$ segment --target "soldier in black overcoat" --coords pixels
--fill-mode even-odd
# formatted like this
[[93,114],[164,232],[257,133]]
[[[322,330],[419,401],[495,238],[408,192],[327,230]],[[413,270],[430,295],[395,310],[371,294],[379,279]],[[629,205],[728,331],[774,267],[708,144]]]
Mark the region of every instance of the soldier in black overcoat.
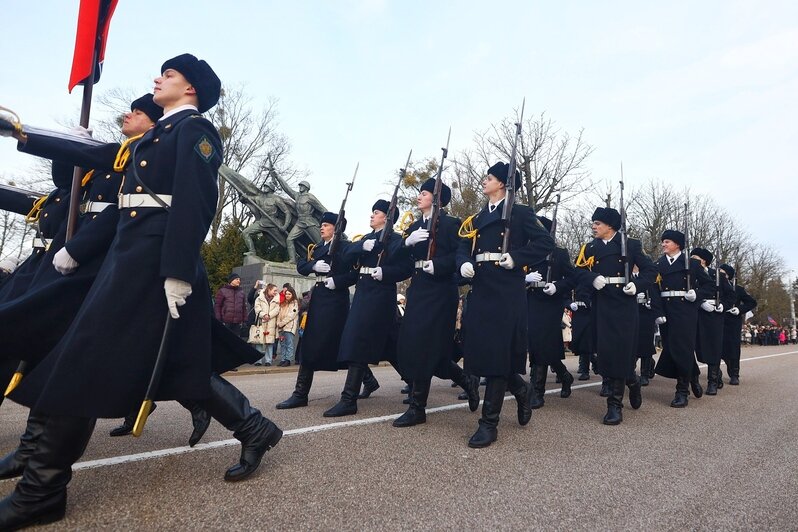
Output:
[[[459,243],[458,232],[461,220],[440,211],[436,227],[430,228],[434,199],[435,178],[430,178],[422,184],[417,200],[421,215],[406,231],[407,235],[398,253],[410,258],[414,265],[410,286],[407,291],[407,302],[399,331],[397,350],[400,374],[410,382],[409,409],[392,423],[396,427],[412,426],[426,421],[425,409],[432,377],[452,380],[467,392],[470,410],[475,411],[479,404],[479,377],[466,375],[452,359],[459,294],[456,277],[456,254]],[[451,199],[451,189],[441,183],[440,199],[441,207],[445,207]],[[429,252],[431,233],[435,236],[434,254]]]
[[[565,353],[561,327],[563,311],[566,303],[564,295],[570,293],[573,289],[587,273],[574,268],[567,251],[563,248],[557,247],[545,260],[528,266],[528,273],[525,278],[527,291],[529,360],[531,369],[531,383],[533,395],[530,405],[534,409],[544,406],[545,384],[550,366],[562,384],[560,396],[566,398],[570,396],[574,378],[562,362],[565,357]],[[552,221],[542,216],[537,216],[545,229],[551,233],[552,229]]]
[[713,297],[701,303],[701,310],[698,314],[698,324],[696,346],[697,361],[707,364],[707,387],[705,391],[706,395],[717,395],[722,352],[724,317],[724,309],[734,305],[734,291],[727,279],[714,268],[710,267],[714,258],[711,252],[703,248],[694,248],[691,252],[691,258],[697,258],[713,283]]
[[695,357],[699,306],[705,301],[712,298],[713,288],[711,280],[697,259],[689,259],[689,284],[684,254],[685,235],[677,230],[666,230],[661,238],[664,255],[658,259],[657,263],[660,294],[666,321],[660,325],[660,329],[663,346],[655,371],[660,375],[677,380],[675,399],[671,403],[671,407],[682,408],[688,405],[688,388],[692,383],[694,396],[700,397],[704,391],[697,385],[699,372]]
[[591,285],[580,284],[573,289],[569,307],[572,313],[571,321],[572,331],[572,339],[569,347],[578,357],[578,380],[582,381],[589,380],[591,362],[596,372],[596,364],[594,348],[591,309],[592,296],[594,289]]
[[[342,260],[340,253],[336,253],[336,257],[330,257],[330,247],[334,236],[338,215],[331,212],[324,212],[320,224],[321,241],[311,249],[306,257],[299,257],[297,261],[297,271],[304,276],[315,275],[316,282],[313,288],[300,350],[301,363],[299,368],[294,392],[288,399],[276,405],[277,409],[287,409],[306,406],[315,371],[336,371],[347,366],[337,361],[342,332],[350,309],[349,288],[357,282],[358,272]],[[338,249],[340,250],[349,242],[341,241]],[[342,220],[343,228],[346,228],[346,220]]]
[[[637,355],[640,361],[640,380],[641,386],[647,386],[654,375],[654,361],[653,357],[656,353],[655,337],[658,324],[664,321],[664,312],[662,308],[661,298],[655,283],[649,289],[638,292],[637,297],[639,320],[638,326]],[[636,270],[633,274],[633,281],[639,274]]]
[[[503,218],[510,165],[500,161],[489,168],[482,181],[483,193],[489,201],[481,211],[464,222],[461,233],[462,239],[457,252],[457,265],[461,276],[472,280],[472,287],[463,321],[465,371],[469,374],[487,377],[487,382],[479,427],[467,444],[474,448],[487,447],[497,439],[497,428],[505,393],[508,389],[517,399],[519,425],[526,425],[531,417],[531,389],[521,376],[526,372],[527,346],[527,307],[524,284],[524,266],[541,262],[554,248],[554,241],[535,215],[534,209],[516,203],[506,209],[511,214],[509,228]],[[510,230],[508,252],[502,253],[504,236],[506,230]],[[513,184],[517,190],[521,185],[520,175],[516,172]]]
[[[120,219],[113,243],[92,287],[74,321],[56,348],[36,366],[10,398],[48,417],[34,453],[13,493],[0,502],[0,528],[16,528],[61,519],[65,514],[67,485],[71,477],[71,466],[82,455],[98,417],[124,417],[144,396],[159,350],[166,314],[174,321],[165,354],[167,358],[156,399],[196,400],[242,442],[241,461],[226,472],[225,480],[242,480],[256,469],[266,451],[278,442],[283,432],[259,413],[237,389],[215,373],[211,356],[212,305],[209,286],[199,253],[216,209],[217,195],[216,177],[221,161],[221,141],[215,127],[200,115],[217,103],[222,84],[209,65],[188,53],[166,61],[155,83],[154,100],[166,111],[159,123],[131,146],[129,157],[119,163],[124,179],[119,198]],[[105,168],[114,162],[121,146],[113,144],[84,148],[86,167]]]
[[[625,386],[629,387],[630,405],[637,410],[642,404],[641,384],[635,372],[636,358],[638,315],[636,294],[650,286],[656,278],[656,270],[650,258],[645,255],[639,240],[627,237],[627,268],[622,253],[621,215],[616,209],[599,207],[593,212],[591,225],[594,239],[582,247],[575,266],[591,271],[592,285],[595,289],[591,306],[594,329],[594,338],[598,361],[599,372],[608,382],[607,412],[603,420],[603,424],[616,425],[622,422],[622,411]],[[640,275],[635,279],[627,276],[626,271],[631,272],[636,265]]]
[[[731,303],[724,313],[724,321],[722,353],[722,359],[726,364],[729,377],[729,385],[739,385],[740,354],[742,325],[746,314],[756,308],[757,302],[744,288],[736,282],[736,270],[728,264],[721,264],[720,268],[722,273],[732,285],[734,298],[730,298]],[[722,385],[722,375],[718,369],[718,383]]]
[[[387,359],[395,364],[395,359],[388,358],[393,350],[388,345],[392,331],[396,325],[396,284],[408,278],[412,272],[412,262],[409,257],[397,252],[403,241],[401,235],[392,230],[392,226],[398,219],[398,211],[395,207],[389,216],[390,204],[384,200],[377,200],[373,206],[370,221],[372,232],[364,236],[360,241],[348,243],[342,251],[343,262],[358,268],[358,278],[352,304],[342,334],[337,361],[348,366],[347,376],[340,400],[336,405],[324,412],[324,417],[337,417],[356,414],[358,396],[368,365]],[[385,246],[381,243],[384,230],[390,232]]]

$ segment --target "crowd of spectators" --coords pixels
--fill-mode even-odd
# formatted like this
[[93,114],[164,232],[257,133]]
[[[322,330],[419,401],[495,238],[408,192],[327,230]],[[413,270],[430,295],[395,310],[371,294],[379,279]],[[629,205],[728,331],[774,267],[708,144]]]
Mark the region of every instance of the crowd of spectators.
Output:
[[798,343],[798,333],[795,328],[775,325],[770,324],[766,325],[746,324],[743,328],[741,334],[741,339],[744,344],[765,346],[768,345],[781,345],[794,344]]

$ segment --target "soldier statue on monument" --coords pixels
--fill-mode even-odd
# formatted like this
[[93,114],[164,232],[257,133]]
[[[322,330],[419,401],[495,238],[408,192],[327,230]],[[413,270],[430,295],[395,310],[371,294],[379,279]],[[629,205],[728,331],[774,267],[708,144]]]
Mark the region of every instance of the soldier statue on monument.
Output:
[[269,170],[271,175],[289,197],[294,200],[297,214],[297,221],[290,230],[286,238],[286,246],[290,263],[296,263],[296,256],[295,241],[305,234],[310,238],[311,242],[318,242],[321,237],[319,229],[319,219],[326,209],[315,196],[309,192],[310,184],[303,180],[298,185],[298,191],[291,188],[289,184],[273,170]]

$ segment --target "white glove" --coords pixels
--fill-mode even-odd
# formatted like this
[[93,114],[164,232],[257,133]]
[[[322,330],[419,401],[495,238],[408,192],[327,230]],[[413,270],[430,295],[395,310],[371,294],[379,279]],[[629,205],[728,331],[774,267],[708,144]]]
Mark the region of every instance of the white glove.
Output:
[[636,295],[637,291],[636,284],[635,286],[634,282],[629,282],[628,284],[624,286],[622,290],[623,290],[624,294],[633,296]]
[[312,270],[318,273],[327,273],[329,272],[331,268],[329,264],[322,260],[317,260],[312,267]]
[[707,312],[715,312],[716,308],[714,304],[709,302],[710,301],[705,301],[701,303],[701,309]]
[[371,275],[373,279],[378,281],[382,281],[383,277],[383,272],[382,267],[377,267],[373,269],[375,270],[371,273]]
[[579,307],[576,302],[573,302],[569,305],[571,310],[575,312],[577,311]]
[[691,289],[689,290],[688,290],[685,296],[684,296],[686,300],[690,302],[694,302],[696,300],[697,296],[695,290]]
[[473,278],[475,275],[474,265],[469,262],[466,262],[461,266],[460,271],[461,276],[468,279]]
[[428,260],[423,262],[422,271],[431,275],[434,275],[434,265],[432,260]]
[[505,269],[510,270],[514,268],[515,264],[512,258],[509,253],[504,253],[501,257],[499,261],[499,266]]
[[164,289],[166,297],[168,309],[170,314],[173,319],[178,319],[180,316],[178,312],[177,307],[185,305],[187,297],[191,296],[192,291],[190,283],[174,278],[166,278],[164,284]]
[[740,314],[740,311],[738,307],[734,306],[727,310],[726,312],[736,316]]
[[335,282],[334,282],[333,278],[329,278],[324,281],[324,287],[330,290],[335,290],[336,288]]
[[540,282],[543,278],[541,274],[537,271],[535,271],[528,273],[525,277],[525,282],[527,283]]
[[89,139],[92,138],[93,130],[82,127],[84,126],[77,125],[77,126],[70,128],[70,133],[76,136]]
[[363,251],[370,252],[373,250],[376,242],[376,239],[368,239],[363,241],[362,247]]
[[667,322],[667,318],[665,316],[661,316],[661,317],[656,318],[655,322],[657,325],[661,325]]
[[597,290],[601,290],[605,287],[607,283],[607,278],[602,275],[598,275],[593,281],[592,283],[593,287]]
[[546,283],[546,284],[543,289],[543,293],[550,296],[553,295],[557,292],[557,288],[555,284],[553,283]]
[[724,310],[723,304],[722,303],[718,303],[716,306],[716,312],[722,313]]
[[63,275],[67,275],[74,272],[75,269],[79,266],[78,262],[74,260],[64,246],[53,256],[53,265],[56,270]]
[[429,231],[424,228],[419,228],[412,232],[405,240],[405,246],[412,246],[418,243],[428,240],[429,236]]

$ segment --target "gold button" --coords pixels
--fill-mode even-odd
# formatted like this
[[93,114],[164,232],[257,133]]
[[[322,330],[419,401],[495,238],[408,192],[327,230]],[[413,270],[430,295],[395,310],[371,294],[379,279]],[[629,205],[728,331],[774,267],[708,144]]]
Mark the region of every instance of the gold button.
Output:
[[130,217],[132,218],[136,217],[137,213],[134,209],[133,211],[130,212]]
[[92,216],[92,219],[94,219],[98,216],[96,214]]
[[97,198],[98,200],[102,200],[103,198],[101,194],[98,194]]
[[142,188],[141,186],[137,186],[135,190],[137,191],[135,192],[142,192]]
[[48,213],[45,212],[44,215],[45,219],[48,215]]
[[480,238],[481,236],[481,234],[477,234],[477,238]]
[[157,143],[159,142],[159,138],[155,138],[153,141],[153,143]]
[[142,167],[146,167],[147,166],[147,162],[146,160],[142,160],[140,163],[141,168]]
[[497,266],[499,265],[499,262],[497,261],[493,263]]
[[165,125],[165,129],[170,129],[172,126],[171,122],[170,124]]
[[105,178],[108,179],[110,179],[111,175],[109,174],[107,174]]
[[501,231],[500,236],[504,236],[504,232],[502,232]]

